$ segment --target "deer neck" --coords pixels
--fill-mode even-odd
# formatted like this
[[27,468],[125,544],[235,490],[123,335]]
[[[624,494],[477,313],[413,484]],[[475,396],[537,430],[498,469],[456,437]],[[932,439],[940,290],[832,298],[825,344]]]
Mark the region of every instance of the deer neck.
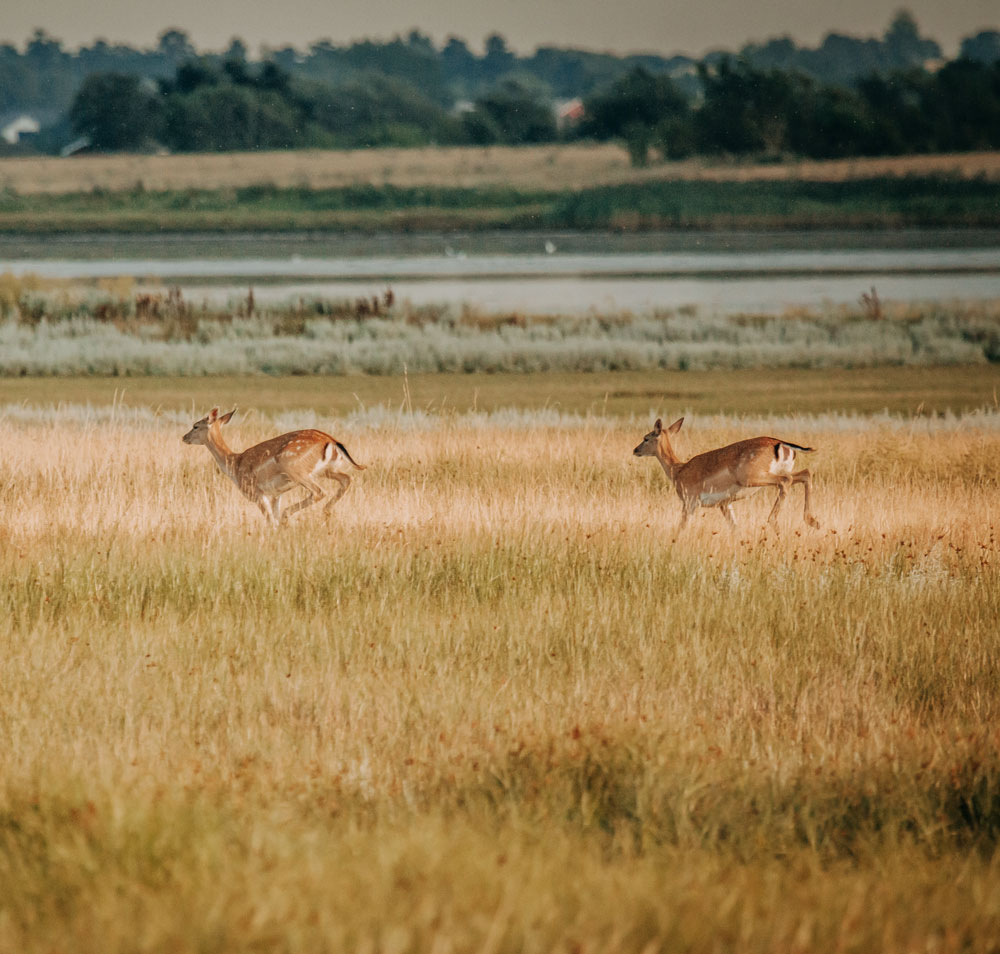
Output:
[[674,482],[677,471],[683,462],[678,458],[664,432],[662,433],[657,442],[655,455],[670,480]]
[[208,434],[209,440],[205,443],[220,468],[228,477],[233,478],[235,465],[239,455],[231,450],[226,443],[217,424],[209,429]]

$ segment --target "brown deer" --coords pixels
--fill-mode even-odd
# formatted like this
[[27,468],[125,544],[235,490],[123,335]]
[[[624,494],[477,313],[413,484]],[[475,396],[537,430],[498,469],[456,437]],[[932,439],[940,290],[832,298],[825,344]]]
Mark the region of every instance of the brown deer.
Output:
[[[345,494],[351,482],[350,469],[365,470],[365,466],[356,463],[342,443],[322,431],[311,429],[294,431],[264,441],[241,452],[231,451],[221,434],[221,425],[229,422],[236,410],[220,415],[216,407],[209,414],[195,423],[182,440],[188,444],[205,444],[223,472],[230,478],[243,494],[260,507],[265,516],[274,527],[280,526],[293,514],[323,499],[328,494],[316,478],[325,477],[335,480],[339,486],[324,507],[325,513]],[[280,496],[298,487],[306,489],[307,495],[282,513],[280,509]]]
[[796,451],[809,452],[811,448],[769,437],[755,437],[697,455],[683,462],[672,449],[669,436],[678,432],[684,422],[682,417],[664,430],[660,418],[633,452],[637,457],[655,456],[672,482],[682,503],[681,529],[699,506],[718,507],[731,527],[736,525],[731,506],[732,502],[764,487],[777,487],[777,496],[768,518],[773,523],[776,519],[789,488],[795,484],[802,484],[804,489],[804,519],[807,525],[818,529],[819,523],[810,512],[811,476],[807,469],[795,471]]

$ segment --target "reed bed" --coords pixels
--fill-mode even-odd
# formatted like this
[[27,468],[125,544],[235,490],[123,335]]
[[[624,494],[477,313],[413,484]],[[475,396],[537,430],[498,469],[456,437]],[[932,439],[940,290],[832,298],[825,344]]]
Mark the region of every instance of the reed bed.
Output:
[[[795,493],[774,529],[761,526],[771,502],[764,493],[737,504],[742,528],[731,534],[717,511],[704,511],[677,537],[678,503],[656,463],[630,456],[650,421],[523,412],[453,416],[386,412],[325,423],[368,468],[329,517],[307,510],[277,534],[216,470],[205,450],[179,442],[190,421],[178,413],[68,407],[57,413],[21,406],[0,412],[0,615],[4,622],[4,704],[0,709],[0,950],[93,951],[991,951],[1000,936],[1000,663],[998,562],[1000,421],[993,410],[936,420],[688,417],[678,448],[688,454],[762,431],[811,446],[819,532],[805,529]],[[229,425],[236,448],[314,417],[290,413]]]
[[728,314],[694,306],[669,309],[551,314],[488,311],[465,305],[417,305],[391,296],[352,300],[315,298],[257,303],[252,292],[221,305],[187,300],[178,288],[152,293],[133,290],[127,279],[97,288],[9,275],[0,273],[0,376],[128,376],[367,375],[576,372],[874,368],[888,366],[970,366],[1000,362],[1000,303],[995,301],[887,303],[868,297],[875,304],[786,309],[783,313]]

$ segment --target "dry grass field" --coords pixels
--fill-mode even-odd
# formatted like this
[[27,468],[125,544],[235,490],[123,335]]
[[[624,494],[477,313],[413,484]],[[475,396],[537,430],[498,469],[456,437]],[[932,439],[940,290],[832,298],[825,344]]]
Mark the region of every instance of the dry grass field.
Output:
[[209,190],[263,185],[285,188],[328,189],[355,185],[434,186],[470,188],[511,187],[523,190],[555,190],[658,180],[767,181],[784,180],[834,181],[892,176],[949,174],[1000,179],[1000,153],[978,153],[823,161],[802,161],[765,165],[732,164],[696,160],[663,163],[644,169],[632,169],[625,149],[608,144],[522,147],[392,149],[332,151],[307,150],[297,151],[180,155],[92,155],[67,159],[38,157],[0,159],[0,192],[8,190],[21,195],[133,190]]
[[[775,529],[762,529],[770,495],[739,502],[740,532],[729,533],[718,511],[704,511],[676,538],[679,505],[656,462],[630,456],[649,420],[523,412],[492,416],[391,414],[373,425],[326,423],[367,469],[329,518],[308,510],[277,534],[216,470],[205,449],[180,443],[191,419],[175,410],[69,405],[57,411],[10,405],[0,414],[0,616],[4,621],[3,704],[0,709],[0,950],[26,952],[366,951],[371,952],[996,952],[1000,935],[1000,482],[1000,418],[989,408],[952,418],[845,419],[817,414],[755,420],[691,415],[676,444],[687,455],[760,432],[812,446],[818,532],[803,527],[797,490]],[[229,425],[236,448],[313,417],[287,412],[279,421],[259,415]]]

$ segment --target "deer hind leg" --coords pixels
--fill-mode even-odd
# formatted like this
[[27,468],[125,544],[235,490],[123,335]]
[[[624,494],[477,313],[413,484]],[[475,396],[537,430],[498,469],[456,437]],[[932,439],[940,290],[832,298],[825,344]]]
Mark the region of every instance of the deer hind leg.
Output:
[[326,495],[325,491],[318,483],[313,480],[302,481],[301,485],[307,492],[306,496],[288,508],[283,517],[282,522],[285,522],[292,515],[306,508],[323,499]]
[[767,523],[775,523],[779,512],[784,502],[787,492],[787,488],[791,483],[793,479],[786,477],[776,477],[775,482],[778,492],[773,506],[767,519]]
[[328,473],[327,476],[331,479],[337,481],[338,485],[332,496],[324,505],[324,513],[329,513],[330,509],[342,498],[349,488],[351,481],[350,475],[338,473]]
[[794,473],[791,477],[791,484],[799,483],[803,485],[804,495],[803,519],[806,524],[814,529],[818,529],[820,525],[818,521],[811,513],[811,473],[806,469]]

